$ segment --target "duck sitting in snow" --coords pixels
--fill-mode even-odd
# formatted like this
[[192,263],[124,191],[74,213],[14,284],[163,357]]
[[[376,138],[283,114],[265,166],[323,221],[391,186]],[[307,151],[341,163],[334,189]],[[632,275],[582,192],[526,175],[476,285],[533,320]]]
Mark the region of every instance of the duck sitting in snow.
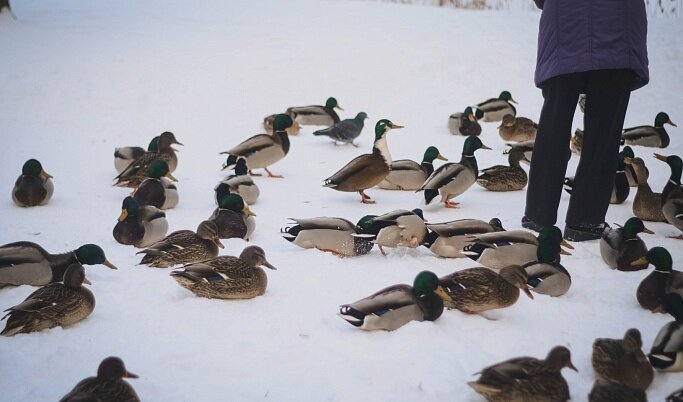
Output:
[[50,200],[54,191],[53,177],[44,170],[40,162],[35,159],[30,159],[24,163],[21,174],[16,181],[12,193],[12,198],[16,206],[25,207],[29,207],[41,205],[46,205]]
[[523,117],[516,117],[511,114],[506,114],[502,119],[501,125],[498,128],[500,137],[505,141],[513,141],[517,142],[534,141],[536,136],[538,125],[530,119]]
[[349,192],[358,192],[361,197],[361,202],[371,204],[375,202],[363,191],[378,184],[387,177],[391,169],[392,158],[388,148],[386,136],[390,130],[403,128],[403,126],[397,125],[386,119],[382,119],[377,122],[375,126],[375,139],[371,154],[364,154],[355,158],[330,177],[325,180],[323,186],[331,188],[338,191]]
[[622,138],[625,144],[632,145],[638,145],[650,147],[666,148],[670,142],[669,136],[664,127],[664,124],[669,124],[677,128],[677,125],[672,122],[667,113],[661,112],[655,116],[654,126],[646,126],[648,125],[624,129],[622,134]]
[[660,371],[671,372],[678,372],[683,371],[683,298],[680,294],[670,293],[663,297],[664,308],[675,320],[668,323],[661,328],[656,337],[651,348],[648,358],[652,366]]
[[115,240],[121,244],[128,245],[133,245],[140,248],[148,246],[155,243],[160,240],[167,234],[168,228],[168,223],[166,219],[166,214],[161,210],[153,206],[140,206],[133,197],[129,196],[123,200],[121,212],[118,221],[113,230],[113,236]]
[[139,402],[140,400],[132,386],[126,382],[123,378],[138,378],[138,376],[128,371],[120,358],[112,356],[103,360],[99,365],[96,377],[89,377],[81,381],[66,395],[59,402],[98,401],[116,401]]
[[405,210],[396,210],[373,218],[372,222],[381,228],[377,234],[374,243],[378,245],[381,253],[386,256],[385,247],[393,248],[402,247],[408,247],[415,248],[422,244],[427,233],[423,213],[421,209],[415,209],[411,211]]
[[444,309],[443,299],[449,297],[439,283],[439,278],[431,271],[421,271],[415,278],[412,287],[405,284],[394,285],[383,289],[365,298],[350,304],[342,305],[339,314],[342,318],[351,324],[363,330],[381,330],[392,331],[401,327],[411,321],[434,321],[440,317]]
[[664,247],[652,247],[644,257],[631,263],[640,266],[650,264],[654,265],[654,271],[644,278],[639,285],[636,292],[636,296],[639,304],[644,308],[656,313],[664,312],[663,301],[665,294],[670,293],[675,293],[683,295],[683,272],[672,269],[673,262],[670,253]]
[[559,263],[559,255],[563,252],[556,239],[550,238],[544,238],[539,241],[537,249],[536,261],[530,262],[522,265],[527,274],[527,283],[531,289],[536,293],[547,295],[553,297],[558,297],[567,293],[571,286],[571,274]]
[[364,120],[367,119],[367,114],[363,112],[359,112],[355,118],[342,120],[328,128],[316,131],[313,134],[317,136],[328,136],[333,140],[335,145],[339,142],[352,145],[357,147],[357,145],[353,142],[360,134],[364,126]]
[[615,229],[610,228],[606,228],[602,235],[600,242],[600,253],[603,260],[610,268],[625,271],[633,271],[647,268],[647,263],[634,265],[635,261],[645,256],[647,252],[647,247],[637,234],[642,233],[653,234],[654,232],[645,227],[642,221],[636,217],[632,217],[626,221],[624,225]]
[[462,156],[459,163],[447,163],[441,166],[431,174],[423,184],[418,191],[424,190],[425,204],[429,204],[437,195],[441,195],[441,200],[446,208],[457,208],[459,204],[449,200],[463,193],[476,182],[478,171],[477,161],[473,153],[479,149],[491,149],[482,143],[478,137],[470,136],[465,140],[463,147]]
[[476,105],[476,111],[475,113],[476,119],[486,122],[494,122],[501,121],[505,115],[509,114],[516,117],[516,110],[512,103],[517,103],[512,97],[511,93],[508,91],[502,91],[498,98],[492,98],[480,103]]
[[376,233],[372,233],[372,220],[377,215],[366,215],[355,225],[346,219],[333,217],[321,217],[305,219],[290,218],[295,224],[282,229],[281,231],[283,238],[298,246],[306,249],[313,248],[333,254],[340,257],[362,255],[369,253],[374,245],[373,241],[376,237]]
[[[626,170],[624,159],[624,155],[619,154],[618,159],[617,170],[610,200],[610,204],[621,204],[627,199],[630,192],[630,188],[625,170]],[[565,177],[563,186],[565,191],[570,194],[572,193],[574,185],[574,177]]]
[[115,162],[114,160],[116,170],[119,174],[129,166],[134,161],[142,156],[147,152],[156,152],[158,148],[158,144],[159,136],[155,136],[149,143],[147,150],[141,147],[133,146],[115,148],[115,154],[114,152]]
[[501,222],[498,218],[494,218],[487,222],[475,219],[464,219],[441,223],[431,224],[426,224],[429,231],[425,238],[422,245],[428,248],[435,254],[441,257],[450,258],[463,258],[468,257],[460,252],[468,244],[471,235],[480,234],[504,230]]
[[433,163],[434,159],[447,160],[439,151],[437,147],[431,146],[426,149],[421,163],[419,164],[414,161],[407,159],[393,161],[391,164],[391,170],[387,177],[377,185],[380,188],[390,190],[410,190],[414,191],[419,189],[425,181],[434,171]]
[[611,380],[626,384],[637,389],[646,390],[652,382],[654,375],[652,367],[641,349],[642,341],[640,332],[636,328],[632,328],[627,331],[622,339],[599,338],[594,341],[591,359],[596,378],[606,380]]
[[[663,155],[655,154],[656,158],[668,164],[671,171],[670,177],[662,192],[662,212],[667,222],[671,224],[683,232],[683,187],[681,187],[681,177],[683,170],[683,162],[680,157],[673,155],[668,157]],[[673,238],[679,239],[683,239],[683,234]]]
[[225,248],[220,241],[216,224],[210,221],[203,221],[198,226],[196,233],[190,230],[182,230],[173,232],[160,241],[154,244],[148,248],[135,254],[144,254],[144,255],[139,265],[147,265],[151,267],[166,268],[176,265],[198,262],[213,258],[218,255],[218,248]]
[[216,193],[216,202],[229,193],[234,193],[240,195],[247,204],[252,205],[256,202],[260,194],[260,190],[253,180],[248,174],[248,169],[246,163],[246,159],[239,157],[234,167],[234,174],[228,176],[219,183],[214,190]]
[[120,187],[130,187],[134,188],[138,187],[143,180],[147,177],[149,165],[156,160],[162,160],[167,164],[170,172],[176,171],[177,163],[177,158],[176,154],[177,150],[172,147],[173,144],[184,145],[178,142],[174,134],[170,132],[164,132],[159,137],[157,145],[157,150],[153,152],[147,152],[126,167],[115,179],[114,185]]
[[213,222],[218,229],[218,237],[222,239],[239,238],[249,240],[255,229],[255,215],[244,202],[241,196],[231,193],[220,198],[218,206],[207,220]]
[[183,266],[170,274],[181,286],[201,297],[224,299],[249,299],[264,294],[267,286],[267,277],[261,266],[276,270],[274,266],[267,261],[264,250],[257,246],[249,246],[244,249],[239,257],[231,256],[219,256],[212,259]]
[[[177,193],[177,188],[168,188],[161,178],[166,178],[171,181],[178,181],[170,172],[168,165],[162,160],[156,160],[150,163],[147,174],[148,178],[144,179],[133,193],[133,198],[135,198],[136,202],[142,206],[151,206],[162,209],[167,209],[170,207],[175,207],[178,198]],[[176,202],[167,202],[172,199]],[[174,195],[169,194],[174,192]]]
[[632,205],[633,214],[637,217],[645,221],[666,222],[666,219],[663,214],[661,204],[661,193],[657,193],[653,192],[647,181],[648,173],[643,159],[639,158],[625,158],[624,162],[633,169],[634,174],[637,185],[637,190]]
[[449,116],[448,124],[448,128],[451,134],[468,136],[471,135],[477,136],[481,134],[482,128],[473,112],[472,107],[468,107],[461,113],[455,113]]
[[508,160],[509,166],[501,165],[496,165],[482,170],[477,180],[478,184],[490,191],[515,191],[522,190],[526,185],[528,181],[528,177],[526,171],[521,167],[520,162],[526,160],[524,152],[521,149],[512,147],[508,153]]

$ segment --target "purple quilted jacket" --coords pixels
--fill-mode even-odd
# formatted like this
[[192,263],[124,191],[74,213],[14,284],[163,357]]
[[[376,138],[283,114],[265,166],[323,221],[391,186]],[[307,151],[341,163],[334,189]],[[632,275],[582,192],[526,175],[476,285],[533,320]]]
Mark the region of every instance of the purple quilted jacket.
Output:
[[647,49],[647,19],[644,0],[534,0],[537,6],[543,10],[539,26],[537,62],[535,77],[536,86],[540,87],[541,83],[549,78],[568,73],[607,69],[632,69],[636,76],[632,91],[647,84],[649,80]]

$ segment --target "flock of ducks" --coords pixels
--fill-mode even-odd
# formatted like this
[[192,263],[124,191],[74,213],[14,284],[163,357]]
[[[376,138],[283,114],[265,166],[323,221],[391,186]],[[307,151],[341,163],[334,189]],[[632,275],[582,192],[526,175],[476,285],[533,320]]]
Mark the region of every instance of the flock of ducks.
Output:
[[[264,295],[268,280],[263,267],[275,270],[261,247],[247,246],[239,256],[218,256],[222,239],[239,238],[249,240],[255,229],[255,215],[250,208],[261,195],[252,177],[260,175],[253,170],[262,168],[269,177],[282,178],[269,169],[290,152],[290,135],[297,135],[303,125],[326,126],[313,134],[331,138],[333,142],[354,145],[368,115],[362,111],[351,119],[341,120],[334,109],[342,110],[334,97],[324,104],[289,108],[283,113],[266,116],[262,122],[267,133],[251,137],[221,154],[228,155],[222,168],[235,170],[213,189],[217,208],[193,230],[168,231],[166,213],[180,202],[173,172],[179,162],[173,145],[183,145],[168,131],[151,140],[148,148],[128,147],[115,149],[116,186],[135,189],[124,201],[112,235],[118,243],[140,248],[141,264],[157,268],[174,268],[170,275],[179,285],[200,297],[224,299],[246,299]],[[342,257],[367,255],[376,245],[385,256],[388,249],[424,247],[442,258],[469,258],[480,265],[440,277],[429,271],[418,272],[411,285],[393,285],[340,308],[339,316],[359,329],[393,331],[412,321],[435,321],[449,308],[476,315],[513,305],[522,293],[534,300],[533,293],[559,298],[571,288],[571,274],[560,264],[560,256],[573,249],[556,226],[544,228],[537,234],[522,230],[505,230],[499,220],[462,219],[443,223],[427,223],[421,208],[364,216],[356,223],[340,217],[295,218],[280,233],[286,240],[302,248],[315,248]],[[617,228],[607,228],[599,245],[602,260],[612,269],[632,271],[655,267],[634,292],[640,306],[655,313],[668,313],[675,319],[660,330],[648,355],[644,354],[639,330],[630,328],[622,339],[596,339],[591,360],[597,379],[588,399],[592,401],[642,401],[654,375],[653,367],[662,371],[683,371],[683,273],[674,270],[671,255],[662,247],[647,248],[639,233],[652,233],[642,221],[667,221],[683,231],[683,189],[680,182],[683,164],[679,156],[654,155],[671,167],[671,178],[661,193],[654,193],[647,183],[648,171],[643,161],[627,146],[621,154],[615,185],[615,203],[620,203],[630,187],[638,187],[632,210],[635,216]],[[326,179],[322,186],[343,192],[358,192],[362,203],[375,203],[364,191],[376,187],[387,190],[423,192],[426,205],[438,197],[445,208],[457,208],[456,198],[476,183],[491,191],[516,191],[525,188],[528,176],[520,163],[530,163],[537,126],[531,119],[518,117],[511,93],[504,91],[498,96],[449,116],[448,127],[452,134],[465,136],[461,159],[433,168],[434,160],[447,160],[434,145],[426,148],[422,161],[392,160],[387,141],[389,131],[404,128],[385,118],[374,125],[374,140],[371,153],[359,155]],[[102,264],[115,270],[100,247],[91,243],[62,254],[51,254],[35,243],[21,241],[0,246],[0,287],[25,285],[42,286],[19,304],[7,309],[5,336],[73,325],[93,313],[96,297],[83,285],[88,283],[83,266]],[[570,388],[560,372],[565,367],[575,370],[569,349],[557,345],[544,358],[518,357],[484,368],[470,386],[489,401],[568,401]],[[109,357],[101,362],[97,375],[82,381],[61,400],[140,400],[125,378],[136,378],[118,357]],[[54,191],[52,178],[34,158],[26,162],[11,194],[16,206],[28,207],[48,204]],[[508,144],[508,164],[479,169],[474,152],[489,149],[478,136],[483,132],[479,122],[500,122],[499,134]],[[624,130],[624,144],[665,147],[670,143],[663,124],[673,124],[666,113],[659,113],[653,125]],[[581,137],[577,131],[570,150],[581,153]],[[681,401],[674,393],[669,400]]]

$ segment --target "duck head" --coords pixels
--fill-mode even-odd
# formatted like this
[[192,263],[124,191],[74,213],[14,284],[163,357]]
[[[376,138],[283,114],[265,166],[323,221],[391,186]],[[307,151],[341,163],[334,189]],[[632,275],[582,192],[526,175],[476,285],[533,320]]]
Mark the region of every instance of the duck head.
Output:
[[203,239],[212,241],[220,248],[224,248],[224,246],[221,242],[219,237],[218,228],[214,222],[206,220],[207,221],[203,221],[199,224],[196,232],[199,237]]
[[426,149],[426,150],[424,154],[422,163],[431,163],[436,159],[447,161],[448,159],[440,154],[439,150],[435,146],[431,146]]
[[677,125],[672,122],[668,114],[664,112],[661,112],[656,115],[655,120],[655,124],[654,122],[655,127],[663,127],[664,124],[669,124],[675,127],[677,127]]
[[277,267],[275,267],[267,261],[264,250],[260,247],[256,246],[249,246],[244,249],[241,253],[239,258],[245,261],[250,266],[255,267],[264,266],[275,271]]
[[509,91],[505,90],[501,92],[498,98],[498,99],[506,101],[512,103],[517,104],[517,102],[513,99],[511,94]]
[[135,199],[131,196],[127,196],[122,202],[122,206],[121,213],[118,219],[119,223],[123,221],[129,216],[135,217],[138,216],[139,210],[139,205]]
[[325,107],[329,109],[333,109],[335,108],[340,110],[344,110],[338,103],[335,97],[329,97],[326,102],[325,105]]
[[166,162],[162,160],[155,160],[150,163],[148,170],[148,177],[159,180],[162,177],[166,177],[173,181],[177,182],[177,179],[171,174],[168,166]]
[[480,139],[476,136],[468,136],[465,141],[463,146],[463,150],[462,154],[470,156],[473,155],[476,150],[481,149],[488,150],[492,150],[488,146],[484,145]]
[[53,177],[44,170],[41,164],[38,160],[34,159],[30,159],[25,162],[22,168],[22,174],[28,176],[41,177],[46,180]]
[[76,258],[81,264],[90,265],[94,265],[101,264],[106,266],[111,269],[116,269],[118,268],[107,260],[103,250],[98,246],[94,244],[87,244],[80,247],[74,251]]
[[654,234],[654,232],[644,226],[644,224],[642,220],[636,217],[633,217],[628,219],[625,223],[622,228],[622,232],[626,239],[632,239],[636,237],[640,233]]
[[233,193],[229,193],[220,198],[219,203],[219,209],[225,209],[230,210],[237,213],[241,213],[246,216],[257,216],[249,208],[249,206],[245,204],[241,196],[237,194]]
[[103,380],[115,379],[128,378],[138,378],[138,375],[132,373],[127,370],[124,363],[120,358],[113,356],[103,359],[98,368],[97,378]]
[[669,252],[665,248],[661,247],[654,247],[649,250],[645,256],[639,259],[632,262],[631,265],[639,265],[647,263],[653,265],[656,271],[664,273],[670,273],[672,270],[672,264],[673,266],[672,258]]
[[440,281],[436,274],[430,271],[422,271],[415,277],[412,290],[415,297],[422,297],[434,293],[439,296],[443,300],[452,300],[448,294],[440,285]]

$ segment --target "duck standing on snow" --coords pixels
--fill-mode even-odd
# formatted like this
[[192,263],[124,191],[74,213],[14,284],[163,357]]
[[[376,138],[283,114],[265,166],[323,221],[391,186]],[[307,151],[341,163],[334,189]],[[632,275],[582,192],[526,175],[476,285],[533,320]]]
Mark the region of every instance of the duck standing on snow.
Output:
[[656,337],[651,348],[648,358],[652,366],[660,371],[671,372],[678,372],[683,371],[683,297],[679,294],[672,293],[665,295],[663,300],[664,308],[675,320],[668,323],[661,328]]
[[534,141],[536,136],[537,128],[538,128],[537,124],[530,119],[522,117],[516,117],[511,114],[506,114],[502,119],[501,125],[498,128],[500,137],[505,141],[513,141],[517,142]]
[[485,368],[479,373],[480,377],[475,381],[468,382],[468,385],[491,402],[526,402],[531,401],[564,402],[570,399],[568,384],[561,374],[561,370],[566,367],[579,372],[571,361],[571,353],[566,347],[556,346],[548,354],[546,358],[542,360],[531,357],[517,357]]
[[376,215],[366,215],[355,225],[346,219],[333,217],[321,217],[305,219],[289,218],[296,224],[282,229],[281,231],[283,238],[300,247],[307,249],[313,248],[342,257],[347,256],[365,255],[370,252],[374,245],[373,241],[376,236],[369,229],[372,225],[372,220]]
[[338,122],[328,128],[316,131],[313,134],[317,136],[328,136],[333,140],[335,145],[339,142],[353,145],[357,147],[357,145],[353,142],[360,134],[364,126],[364,120],[367,119],[367,114],[363,112],[359,112],[354,119],[346,119]]
[[235,174],[230,175],[221,181],[218,186],[214,189],[216,193],[216,203],[223,196],[229,193],[234,193],[240,195],[247,204],[252,205],[256,202],[260,194],[260,190],[251,177],[248,176],[248,171],[245,158],[238,158],[238,159],[234,167]]
[[647,252],[646,256],[632,263],[637,265],[646,264],[652,264],[654,267],[654,271],[644,278],[639,285],[636,292],[636,296],[639,304],[644,308],[654,313],[659,313],[664,312],[663,303],[664,296],[669,293],[675,293],[683,295],[683,272],[672,269],[673,262],[670,254],[664,247],[654,247]]
[[216,224],[210,221],[204,221],[199,224],[196,233],[189,230],[182,230],[173,232],[160,241],[154,244],[148,248],[135,254],[145,254],[140,263],[151,267],[166,268],[175,265],[204,261],[218,256],[218,248],[225,248],[220,241]]
[[508,153],[508,158],[509,166],[502,165],[498,165],[483,169],[477,180],[478,184],[490,191],[515,191],[522,190],[526,185],[528,181],[528,177],[526,172],[520,165],[521,161],[526,160],[524,152],[521,149],[512,147]]
[[286,112],[292,119],[301,125],[313,125],[330,127],[341,120],[334,109],[344,110],[339,105],[335,97],[331,97],[326,100],[325,106],[317,105],[294,107],[289,107]]
[[45,171],[39,161],[35,159],[30,159],[23,164],[22,173],[16,181],[12,193],[12,199],[17,206],[24,207],[30,207],[40,205],[46,205],[50,200],[53,194],[54,188],[52,176]]
[[275,116],[273,124],[274,130],[273,135],[265,134],[259,134],[251,137],[228,151],[221,152],[221,154],[229,154],[223,169],[231,167],[235,165],[239,157],[245,158],[250,175],[258,176],[261,174],[255,174],[251,171],[256,168],[263,168],[269,177],[278,178],[283,178],[279,175],[273,175],[267,167],[282,159],[288,154],[290,147],[290,142],[286,129],[290,127],[293,123],[292,118],[286,114],[279,114]]
[[59,402],[96,401],[115,401],[138,402],[141,401],[132,386],[126,382],[123,378],[138,378],[138,376],[128,371],[120,358],[112,356],[103,360],[99,365],[96,377],[89,377],[81,381],[66,395]]
[[249,299],[264,294],[267,286],[267,277],[261,266],[276,270],[276,268],[267,261],[264,250],[257,246],[249,246],[244,249],[239,257],[231,256],[221,256],[208,260],[183,266],[170,274],[181,286],[201,297],[223,299]]
[[133,245],[140,248],[148,246],[162,239],[167,234],[168,228],[168,224],[165,213],[161,210],[153,206],[140,206],[133,197],[129,196],[123,200],[121,213],[113,230],[113,236],[115,240],[121,244],[128,245]]
[[23,285],[42,286],[54,282],[62,281],[65,272],[70,265],[76,263],[91,265],[102,264],[112,269],[118,269],[106,259],[104,252],[100,247],[94,244],[86,244],[74,250],[60,254],[51,254],[37,244],[31,242],[21,241],[0,246],[0,288],[7,286],[18,286]]
[[[681,158],[675,155],[670,156],[666,156],[655,154],[656,158],[667,163],[672,171],[669,179],[662,192],[662,212],[667,222],[673,225],[678,229],[683,231],[683,187],[681,187],[681,175],[683,171],[683,162]],[[673,238],[679,239],[683,239],[683,234]]]
[[641,350],[642,344],[641,334],[636,328],[630,328],[625,334],[623,339],[597,338],[593,344],[593,350],[591,359],[596,378],[604,380],[610,380],[626,384],[633,388],[646,390],[652,382],[654,375],[653,370],[645,355]]
[[372,153],[360,155],[351,161],[337,172],[324,181],[323,186],[331,188],[338,191],[351,192],[358,192],[361,197],[361,202],[371,204],[375,202],[363,192],[365,190],[375,186],[385,179],[390,172],[392,160],[387,144],[386,134],[392,129],[399,129],[404,127],[397,125],[386,119],[382,119],[377,122],[375,126],[375,139]]
[[640,264],[633,263],[646,255],[648,250],[645,244],[638,234],[641,233],[653,234],[654,232],[645,227],[641,219],[633,217],[626,221],[623,227],[619,227],[615,229],[610,228],[606,228],[602,235],[600,242],[600,253],[603,260],[610,268],[625,271],[630,271],[641,270],[647,268],[647,262]]
[[459,203],[452,202],[451,199],[465,192],[470,186],[476,182],[478,171],[478,167],[474,152],[479,149],[491,149],[483,144],[478,137],[469,136],[464,142],[462,156],[459,163],[447,163],[441,166],[428,177],[418,191],[424,190],[424,196],[427,205],[438,195],[441,195],[441,200],[446,208],[458,208]]
[[428,248],[435,254],[441,257],[450,258],[463,258],[468,256],[460,253],[469,241],[471,235],[480,234],[504,230],[502,224],[498,218],[493,218],[488,223],[477,219],[465,219],[448,222],[432,224],[426,224],[429,231],[424,240],[422,245]]
[[632,211],[635,216],[645,221],[666,222],[665,218],[662,211],[661,193],[657,193],[653,192],[647,181],[648,173],[642,158],[625,158],[624,162],[633,169],[634,175],[637,182],[637,191],[632,204]]
[[129,187],[136,188],[147,176],[149,165],[156,160],[162,160],[167,164],[170,172],[176,171],[177,163],[176,151],[172,146],[173,144],[184,145],[178,142],[173,133],[169,132],[164,132],[159,136],[157,152],[147,152],[133,162],[115,178],[116,181],[114,185],[120,187]]
[[252,234],[255,228],[255,215],[244,202],[241,196],[232,193],[224,196],[219,200],[219,206],[207,220],[213,222],[218,229],[218,237],[222,239],[241,238],[248,241]]
[[394,285],[383,289],[372,295],[350,304],[341,306],[339,315],[349,323],[363,330],[381,330],[392,331],[412,321],[434,321],[440,317],[444,309],[443,299],[449,297],[439,284],[439,278],[431,271],[422,271],[416,276],[412,287],[405,284]]
[[95,305],[95,298],[91,291],[82,286],[85,280],[85,272],[83,266],[77,263],[72,263],[66,270],[63,279],[63,283],[51,283],[33,292],[21,303],[6,310],[8,313],[2,319],[9,317],[5,328],[0,334],[4,336],[12,336],[19,333],[27,333],[40,331],[58,326],[66,327],[74,324],[82,320],[93,312]]
[[124,170],[134,161],[141,157],[147,152],[156,152],[158,148],[158,144],[159,136],[155,136],[150,142],[146,151],[144,148],[135,146],[123,147],[115,148],[115,170],[120,174]]
[[516,110],[512,103],[517,103],[512,97],[511,93],[508,91],[502,91],[498,98],[492,98],[480,103],[476,105],[476,111],[475,113],[476,119],[486,122],[494,122],[501,121],[505,115],[509,114],[516,117]]
[[451,134],[468,136],[471,135],[477,136],[481,134],[482,129],[473,112],[471,107],[468,106],[462,113],[455,113],[449,116],[448,127]]
[[167,203],[167,194],[170,192],[175,192],[175,198],[177,201],[177,189],[167,189],[161,179],[164,177],[176,182],[178,180],[170,173],[168,165],[163,160],[155,160],[150,163],[147,172],[148,177],[144,179],[133,193],[133,196],[138,204],[145,206],[152,206],[156,208],[165,209],[164,206],[168,206],[173,203]]
[[456,309],[469,314],[475,314],[494,309],[504,308],[512,305],[518,300],[521,289],[530,299],[534,299],[527,286],[527,273],[521,266],[512,265],[502,269],[497,273],[487,268],[480,267],[464,269],[440,278],[440,285],[450,297],[444,300],[445,308]]
[[433,146],[426,148],[421,165],[409,159],[398,160],[391,163],[391,170],[387,177],[377,185],[380,188],[390,190],[410,190],[414,191],[419,189],[425,181],[434,171],[433,164],[434,159],[446,160],[448,159],[441,155],[438,149]]
[[661,112],[655,116],[654,126],[641,126],[629,128],[623,130],[622,138],[625,144],[630,145],[637,145],[650,147],[665,148],[669,145],[670,141],[669,136],[664,127],[664,124],[669,124],[677,128],[677,125],[672,122],[667,113]]
[[405,210],[396,210],[373,218],[372,221],[377,227],[381,227],[374,242],[379,248],[381,253],[386,256],[387,255],[383,248],[386,247],[392,248],[405,247],[417,248],[422,243],[427,233],[422,210],[420,209],[415,209],[411,211]]

